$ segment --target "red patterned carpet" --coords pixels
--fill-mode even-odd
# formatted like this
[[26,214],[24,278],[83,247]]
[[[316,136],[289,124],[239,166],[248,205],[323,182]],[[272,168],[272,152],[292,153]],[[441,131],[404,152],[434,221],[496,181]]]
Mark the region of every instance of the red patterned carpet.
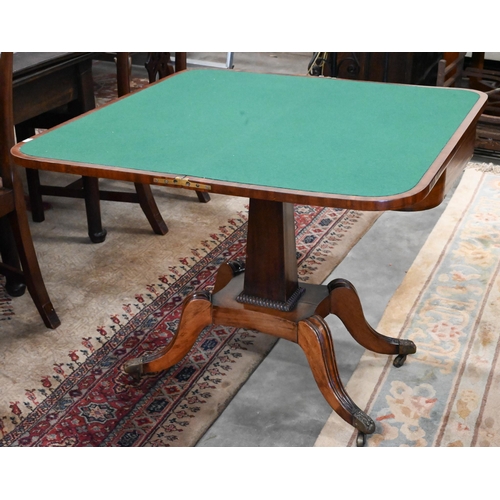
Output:
[[[3,436],[0,445],[7,446],[149,446],[192,445],[197,441],[248,377],[235,377],[240,359],[254,349],[257,336],[269,337],[268,350],[276,340],[258,332],[218,326],[205,329],[187,357],[166,372],[147,376],[136,382],[121,369],[125,361],[163,347],[176,329],[183,299],[193,291],[213,286],[218,265],[226,261],[245,257],[246,221],[238,227],[205,256],[182,272],[175,268],[174,274],[164,280],[168,285],[148,306],[141,308],[142,295],[136,295],[137,303],[128,305],[132,317],[115,315],[112,331],[102,329],[100,337],[83,343],[87,350],[69,353],[72,362],[66,366],[60,365],[57,375],[42,377],[43,388],[21,407],[18,403],[11,403],[10,423],[14,428]],[[296,210],[298,259],[301,281],[310,281],[334,249],[363,216],[359,212],[298,206]],[[220,394],[229,384],[232,389],[221,398]],[[214,409],[212,398],[219,401]]]
[[[124,362],[164,347],[176,329],[184,297],[196,290],[211,289],[220,263],[245,257],[247,200],[214,195],[209,204],[201,204],[187,192],[155,188],[155,197],[171,231],[162,237],[152,234],[142,213],[130,204],[102,203],[103,222],[108,229],[107,241],[98,245],[88,244],[83,206],[69,199],[49,198],[53,206],[42,224],[32,224],[32,233],[46,284],[62,323],[55,332],[44,328],[28,295],[12,299],[0,288],[0,446],[42,447],[51,446],[193,446],[216,419],[275,344],[276,338],[258,332],[217,326],[205,329],[188,355],[175,366],[163,373],[149,375],[136,382],[122,370]],[[299,280],[321,283],[376,220],[379,214],[304,206],[295,206]],[[102,72],[95,77],[98,105],[116,96],[114,74]],[[132,80],[134,89],[148,82],[141,78]]]

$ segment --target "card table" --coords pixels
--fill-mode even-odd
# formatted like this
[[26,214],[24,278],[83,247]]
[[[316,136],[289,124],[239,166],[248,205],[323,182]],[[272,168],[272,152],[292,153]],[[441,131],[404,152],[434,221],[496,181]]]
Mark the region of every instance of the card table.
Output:
[[401,366],[408,355],[417,351],[411,340],[386,337],[367,324],[355,287],[340,277],[323,286],[298,282],[294,225],[294,203],[373,211],[396,210],[407,211],[422,210],[438,206],[473,154],[476,124],[487,98],[481,92],[457,89],[352,81],[338,79],[199,69],[181,72],[17,145],[11,150],[16,162],[24,167],[175,187],[250,198],[246,261],[222,264],[213,291],[196,291],[185,300],[177,331],[163,350],[126,362],[125,371],[135,377],[167,369],[181,360],[189,351],[203,328],[215,324],[255,329],[299,344],[305,353],[320,391],[337,414],[358,430],[358,445],[364,445],[365,435],[375,431],[374,421],[350,399],[339,377],[331,333],[324,317],[330,314],[338,316],[354,339],[368,350],[395,356],[394,366]]

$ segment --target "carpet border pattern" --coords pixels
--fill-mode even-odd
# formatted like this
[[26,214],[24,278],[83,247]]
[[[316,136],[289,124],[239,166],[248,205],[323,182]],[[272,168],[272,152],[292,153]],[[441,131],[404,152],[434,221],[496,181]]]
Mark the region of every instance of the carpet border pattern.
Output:
[[[96,327],[96,335],[82,339],[82,349],[68,353],[70,361],[54,364],[54,373],[41,375],[39,388],[26,390],[24,400],[10,402],[10,415],[3,415],[0,421],[1,446],[192,446],[203,434],[276,342],[275,338],[248,330],[220,327],[206,328],[187,357],[167,372],[147,376],[135,383],[121,368],[125,360],[162,348],[174,329],[179,318],[183,298],[195,290],[213,287],[217,268],[223,262],[244,256],[246,240],[246,213],[239,214],[204,241],[177,265],[169,267],[156,284],[147,287],[149,293],[136,296],[137,302],[123,305],[123,311],[111,315],[108,325]],[[332,251],[365,215],[361,212],[296,205],[297,247],[300,280],[320,282],[332,269],[330,263]]]

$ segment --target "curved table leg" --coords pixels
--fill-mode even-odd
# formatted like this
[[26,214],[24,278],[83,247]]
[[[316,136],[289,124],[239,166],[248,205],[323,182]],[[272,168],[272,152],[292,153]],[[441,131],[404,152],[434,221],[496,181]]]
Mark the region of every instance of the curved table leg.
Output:
[[416,345],[410,340],[393,338],[385,336],[375,331],[367,322],[365,318],[360,300],[355,288],[349,281],[342,279],[336,279],[328,284],[329,296],[329,312],[337,316],[343,323],[354,339],[361,345],[371,351],[383,354],[394,354],[398,355],[394,362],[397,367],[403,364],[407,354],[412,354],[416,352]]
[[139,203],[155,234],[163,235],[168,232],[168,228],[160,213],[152,192],[150,185],[138,183],[134,183]]
[[235,260],[224,263],[220,266],[216,277],[216,281],[212,293],[214,294],[221,290],[236,276],[244,272],[245,270],[245,263],[239,260]]
[[298,323],[298,338],[297,342],[304,351],[318,386],[326,400],[338,415],[359,431],[361,436],[373,433],[375,429],[374,421],[354,403],[346,391],[342,383],[338,372],[332,338],[329,328],[322,316],[315,315]]
[[137,379],[145,373],[158,372],[169,368],[182,360],[192,347],[203,329],[212,323],[212,312],[211,295],[207,292],[195,292],[187,298],[184,303],[177,331],[172,339],[166,347],[159,352],[148,355],[128,361],[124,367],[124,371]]

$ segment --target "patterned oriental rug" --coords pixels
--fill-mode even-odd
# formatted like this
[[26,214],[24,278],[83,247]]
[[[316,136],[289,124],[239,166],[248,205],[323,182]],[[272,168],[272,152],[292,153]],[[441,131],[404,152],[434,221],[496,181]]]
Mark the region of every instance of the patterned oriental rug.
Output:
[[[499,363],[500,341],[498,322],[500,315],[500,166],[471,163],[446,209],[387,308],[379,326],[379,331],[389,336],[409,338],[417,344],[417,353],[409,356],[402,368],[395,368],[387,357],[365,352],[347,387],[349,394],[376,422],[376,432],[367,437],[367,446],[390,447],[500,447],[500,368]],[[317,440],[316,446],[355,446],[355,434],[333,413]]]
[[[245,257],[246,213],[244,205],[237,211],[237,199],[224,200],[213,197],[208,205],[199,204],[196,198],[175,201],[177,215],[169,213],[170,232],[165,236],[151,235],[145,222],[128,225],[125,213],[120,214],[119,227],[107,223],[108,236],[104,244],[94,245],[85,242],[85,220],[77,225],[80,238],[67,224],[69,208],[54,206],[50,219],[34,227],[34,237],[48,289],[63,324],[55,331],[46,330],[27,296],[11,300],[12,315],[2,315],[0,341],[0,446],[189,446],[195,444],[274,345],[277,339],[258,332],[217,326],[205,329],[188,356],[167,372],[146,376],[137,383],[121,370],[125,361],[163,347],[177,327],[183,299],[194,290],[210,288],[214,283],[218,266],[228,260]],[[370,226],[378,214],[368,215],[359,212],[296,206],[298,272],[302,281],[321,282]],[[207,224],[209,216],[201,212],[220,212],[220,221]],[[103,215],[120,209],[116,203],[103,209]],[[131,206],[130,211],[138,215],[139,209]],[[162,205],[165,215],[170,212]]]
[[[175,366],[162,373],[147,375],[137,383],[122,370],[125,361],[163,347],[176,329],[183,300],[191,292],[212,287],[220,263],[245,256],[248,199],[211,195],[210,203],[200,204],[194,192],[153,186],[156,201],[170,231],[164,236],[154,235],[139,205],[104,201],[101,205],[103,224],[108,232],[105,243],[93,244],[88,240],[84,201],[47,197],[51,206],[43,223],[31,224],[33,237],[47,288],[62,323],[56,331],[45,329],[28,294],[11,300],[0,285],[0,446],[33,447],[60,446],[194,446],[275,344],[276,338],[258,332],[219,326],[205,329],[189,354]],[[380,214],[302,206],[295,206],[299,280],[320,284],[370,227]],[[42,182],[67,184],[70,176],[41,171]],[[100,180],[104,189],[133,189],[129,184]]]

